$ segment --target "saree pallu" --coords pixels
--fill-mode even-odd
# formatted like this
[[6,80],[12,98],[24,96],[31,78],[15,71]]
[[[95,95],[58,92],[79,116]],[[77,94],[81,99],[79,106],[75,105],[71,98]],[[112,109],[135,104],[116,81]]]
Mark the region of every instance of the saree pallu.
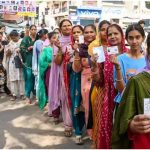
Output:
[[121,101],[118,107],[117,111],[115,115],[115,121],[113,127],[112,137],[111,148],[116,149],[127,149],[132,148],[141,149],[145,149],[150,148],[150,137],[149,133],[145,134],[136,134],[129,132],[128,128],[130,122],[134,117],[135,116],[139,114],[143,114],[144,112],[144,99],[146,98],[150,98],[150,75],[149,73],[144,71],[145,72],[140,73],[137,75],[131,78],[130,79],[127,84],[122,96]]
[[71,98],[69,85],[71,81],[70,80],[70,72],[69,71],[72,63],[69,62],[70,58],[68,57],[67,52],[65,52],[64,57],[63,64],[63,68],[64,82],[67,94],[68,99],[68,103],[71,108]]
[[106,62],[105,60],[104,67],[104,82],[103,86],[100,87],[97,98],[95,102],[95,106],[94,107],[95,111],[97,114],[96,118],[93,120],[96,120],[95,123],[93,137],[96,148],[101,149],[109,149],[111,144],[111,139],[113,120],[114,103],[114,99],[116,95],[116,91],[113,83],[113,64],[109,61],[109,57],[105,51]]
[[45,82],[46,90],[46,94],[48,97],[49,85],[49,81],[51,68],[50,67],[46,70],[45,77]]
[[98,88],[97,89],[97,94],[95,100],[93,104],[93,109],[95,113],[93,113],[93,130],[92,137],[94,146],[97,147],[98,137],[97,137],[99,130],[100,123],[101,113],[98,113],[102,111],[102,104],[101,99],[105,98],[104,97],[104,87],[100,87]]

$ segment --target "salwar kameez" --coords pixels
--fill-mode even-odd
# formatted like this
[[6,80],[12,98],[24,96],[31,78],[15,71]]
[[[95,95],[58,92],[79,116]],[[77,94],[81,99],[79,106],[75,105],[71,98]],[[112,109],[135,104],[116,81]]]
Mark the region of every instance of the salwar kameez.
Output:
[[[89,106],[90,108],[89,104],[90,105],[89,103],[91,99],[90,98],[91,94],[90,96],[90,93],[92,83],[91,72],[91,68],[83,68],[81,75],[81,89],[83,104],[83,106],[85,110],[85,119],[86,127],[88,126],[89,114]],[[87,129],[88,135],[91,136],[92,136],[92,131],[91,129]]]
[[16,42],[10,41],[10,42],[5,49],[5,53],[8,53],[8,51],[12,54],[9,56],[7,56],[8,63],[7,67],[8,73],[8,79],[9,81],[11,94],[14,96],[20,96],[24,95],[24,87],[23,72],[22,68],[16,68],[14,61],[15,56],[20,54],[17,54],[16,50],[19,50],[20,45],[21,41],[20,39],[18,42]]
[[[42,50],[44,42],[45,41],[43,41],[41,39],[37,40],[34,44],[33,48],[32,63],[32,70],[35,77],[35,87],[34,85],[36,92],[37,93],[38,93],[38,89],[39,75],[39,67],[38,63],[39,65],[39,60],[40,54]],[[37,94],[36,95],[37,97]]]
[[25,85],[25,95],[27,98],[31,98],[30,97],[32,91],[33,95],[35,95],[34,85],[35,81],[35,78],[32,72],[32,55],[33,51],[31,50],[32,51],[28,51],[28,48],[31,46],[33,46],[35,41],[32,41],[31,37],[29,36],[25,36],[27,37],[24,37],[21,43],[20,48],[20,52],[23,60],[24,66],[23,65],[23,70]]
[[4,48],[1,44],[0,55],[0,93],[6,92],[4,93],[9,94],[11,93],[7,86],[7,74],[6,70],[3,65],[4,52]]
[[81,87],[81,72],[77,73],[73,71],[72,67],[72,63],[68,65],[70,66],[70,68],[68,73],[70,74],[70,79],[69,77],[70,85],[70,90],[71,100],[72,112],[73,126],[75,130],[75,135],[77,136],[81,136],[83,132],[83,128],[85,124],[84,114],[84,110],[81,108],[83,108],[82,104]]

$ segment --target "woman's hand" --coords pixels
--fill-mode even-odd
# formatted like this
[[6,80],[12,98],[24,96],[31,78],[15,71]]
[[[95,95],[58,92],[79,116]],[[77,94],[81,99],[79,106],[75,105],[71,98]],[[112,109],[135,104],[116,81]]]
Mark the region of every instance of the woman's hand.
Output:
[[33,46],[29,46],[31,47],[28,47],[28,51],[29,51],[33,50]]
[[6,56],[9,57],[13,54],[12,53],[10,49],[9,48],[6,52]]
[[97,62],[99,56],[97,55],[99,54],[93,54],[91,57],[91,61],[95,63],[96,62]]
[[58,48],[60,51],[62,47],[60,41],[58,40],[54,42],[54,44],[57,48],[58,46]]
[[120,65],[118,60],[116,56],[114,55],[110,55],[110,61],[117,67],[121,66]]
[[91,73],[92,80],[96,82],[99,82],[100,78],[100,74],[99,73],[98,68],[93,71]]
[[79,46],[77,42],[75,42],[73,46],[72,46],[74,50],[78,52]]
[[145,133],[143,134],[148,133],[150,133],[150,116],[144,115],[145,114],[142,114],[138,115],[134,116],[134,117],[130,122],[129,126],[129,130],[134,133],[141,133],[139,134]]

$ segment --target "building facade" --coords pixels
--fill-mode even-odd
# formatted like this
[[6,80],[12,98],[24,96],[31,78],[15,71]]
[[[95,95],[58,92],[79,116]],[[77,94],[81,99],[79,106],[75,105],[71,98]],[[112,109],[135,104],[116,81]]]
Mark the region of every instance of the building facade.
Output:
[[39,17],[40,23],[43,19],[45,19],[45,23],[49,26],[57,26],[62,19],[64,18],[68,18],[75,24],[79,24],[84,25],[105,19],[114,22],[118,23],[122,25],[127,25],[131,22],[136,22],[140,19],[149,18],[150,10],[150,0],[47,0],[43,1],[39,7]]

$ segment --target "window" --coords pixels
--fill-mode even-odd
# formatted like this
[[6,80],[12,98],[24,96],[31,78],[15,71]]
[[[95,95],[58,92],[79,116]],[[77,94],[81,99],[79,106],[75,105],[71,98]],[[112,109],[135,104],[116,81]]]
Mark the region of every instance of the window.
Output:
[[148,9],[150,9],[150,1],[145,1],[145,7]]
[[104,2],[116,4],[124,4],[124,0],[102,0],[102,2]]

